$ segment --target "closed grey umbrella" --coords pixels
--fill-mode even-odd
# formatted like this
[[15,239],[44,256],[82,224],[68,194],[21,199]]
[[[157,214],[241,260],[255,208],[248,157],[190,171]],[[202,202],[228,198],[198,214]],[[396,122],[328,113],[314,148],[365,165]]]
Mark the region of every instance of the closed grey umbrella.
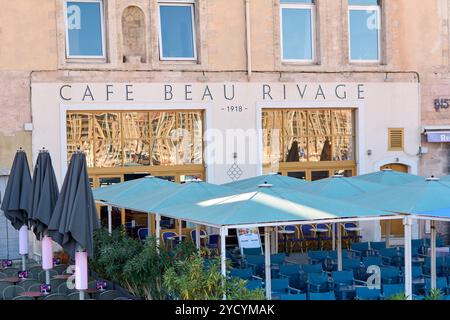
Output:
[[25,152],[21,149],[16,153],[7,185],[3,201],[1,207],[6,217],[11,223],[14,228],[19,231],[19,252],[22,256],[22,270],[26,270],[26,256],[28,253],[28,221],[31,210],[31,202],[32,182],[27,157]]
[[86,159],[83,153],[79,152],[72,155],[66,176],[57,202],[48,226],[48,235],[61,245],[66,252],[73,258],[75,257],[75,251],[80,247],[86,250],[90,256],[93,251],[93,234],[94,230],[99,228],[99,223],[94,200],[88,177]]
[[32,208],[30,218],[30,223],[38,240],[42,240],[45,234],[58,198],[59,192],[57,183],[50,155],[47,150],[41,150],[38,157],[34,170],[33,177],[32,202]]

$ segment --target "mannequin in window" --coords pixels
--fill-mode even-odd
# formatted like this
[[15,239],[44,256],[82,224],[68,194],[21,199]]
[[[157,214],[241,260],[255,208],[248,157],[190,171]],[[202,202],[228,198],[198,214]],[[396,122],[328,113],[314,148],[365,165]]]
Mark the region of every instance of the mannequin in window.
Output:
[[294,140],[289,150],[287,155],[286,162],[299,162],[299,151],[298,142]]
[[320,158],[320,161],[331,161],[332,157],[332,153],[330,140],[327,137],[324,143]]

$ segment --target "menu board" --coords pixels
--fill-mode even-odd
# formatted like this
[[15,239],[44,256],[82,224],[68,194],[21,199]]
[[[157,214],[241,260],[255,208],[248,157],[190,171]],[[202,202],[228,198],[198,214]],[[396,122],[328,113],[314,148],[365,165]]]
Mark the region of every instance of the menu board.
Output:
[[246,248],[261,248],[261,241],[259,231],[257,227],[253,228],[247,228],[237,229],[237,233],[239,245],[241,253],[241,256],[243,253],[243,249]]

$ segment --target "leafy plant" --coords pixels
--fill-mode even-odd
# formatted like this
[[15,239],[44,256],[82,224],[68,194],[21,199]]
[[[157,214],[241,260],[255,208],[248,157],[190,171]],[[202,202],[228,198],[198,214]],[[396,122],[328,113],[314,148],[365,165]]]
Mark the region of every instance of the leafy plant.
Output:
[[401,293],[393,295],[389,297],[388,296],[388,300],[408,300],[408,296],[404,293]]
[[425,300],[439,300],[443,297],[443,293],[439,289],[435,288],[434,290],[433,288],[425,298]]

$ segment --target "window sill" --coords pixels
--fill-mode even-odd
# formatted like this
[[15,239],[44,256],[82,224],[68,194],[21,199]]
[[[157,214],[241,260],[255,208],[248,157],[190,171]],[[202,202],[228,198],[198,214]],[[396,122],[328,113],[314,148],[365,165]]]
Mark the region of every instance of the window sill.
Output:
[[314,61],[281,61],[281,66],[285,66],[289,67],[296,66],[300,67],[309,66],[313,67],[316,66],[320,66],[322,65],[318,62]]
[[104,64],[108,63],[106,58],[66,58],[65,61],[66,64]]

